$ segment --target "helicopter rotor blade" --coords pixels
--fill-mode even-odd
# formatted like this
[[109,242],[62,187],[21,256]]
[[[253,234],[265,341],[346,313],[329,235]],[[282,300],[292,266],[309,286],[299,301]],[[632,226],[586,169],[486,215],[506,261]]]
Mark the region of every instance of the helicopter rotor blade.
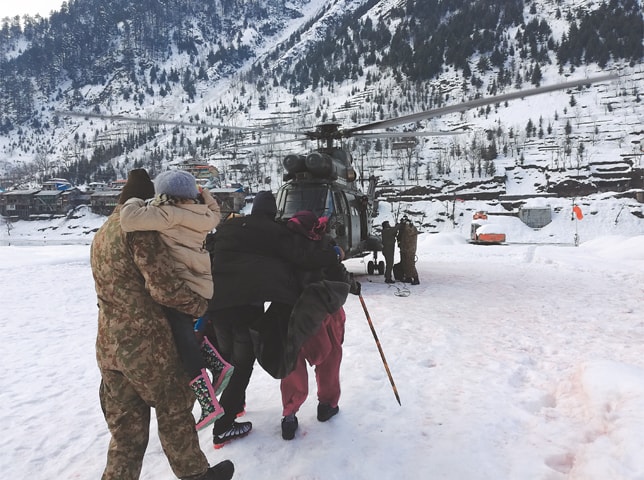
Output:
[[619,75],[611,73],[605,75],[567,82],[525,90],[503,94],[491,97],[487,97],[452,105],[376,122],[342,130],[342,135],[347,137],[352,136],[357,132],[382,128],[386,128],[436,117],[451,113],[462,112],[470,109],[495,103],[500,103],[509,100],[531,96],[606,81],[612,81],[619,78]]
[[[289,143],[302,142],[307,140],[307,138],[293,138],[291,139],[282,140],[274,141],[266,141],[262,146],[270,145],[270,146],[274,145],[283,144]],[[302,134],[300,131],[300,135]]]
[[260,148],[266,148],[270,149],[275,145],[291,143],[306,141],[308,139],[302,138],[296,138],[292,139],[283,140],[275,141],[268,141],[260,143],[246,144],[241,144],[235,145],[235,148],[253,149]]
[[525,90],[521,90],[514,92],[483,98],[394,118],[361,125],[345,129],[339,129],[337,124],[323,125],[313,131],[299,130],[287,130],[259,127],[236,126],[206,123],[195,123],[173,120],[137,117],[122,115],[109,115],[68,111],[56,111],[60,115],[156,125],[170,125],[194,128],[209,128],[234,131],[295,136],[295,138],[273,142],[273,144],[294,142],[306,140],[324,140],[328,142],[335,140],[357,136],[364,138],[442,136],[459,135],[463,132],[374,132],[366,135],[360,132],[378,129],[382,129],[415,122],[453,113],[461,112],[482,106],[535,95],[606,81],[612,81],[620,77],[616,74],[612,73],[604,75]]
[[307,132],[285,130],[259,127],[248,127],[206,123],[193,123],[173,120],[135,117],[117,114],[113,115],[65,111],[57,111],[56,113],[60,115],[87,118],[94,118],[106,120],[121,121],[143,124],[158,125],[170,125],[194,128],[208,128],[246,132],[274,133],[276,134],[295,135],[305,137],[301,139],[306,139]]
[[466,131],[455,131],[451,132],[443,131],[432,131],[426,132],[423,131],[419,132],[383,132],[361,133],[352,134],[352,138],[361,138],[365,139],[382,138],[411,137],[447,136],[454,136],[466,134]]

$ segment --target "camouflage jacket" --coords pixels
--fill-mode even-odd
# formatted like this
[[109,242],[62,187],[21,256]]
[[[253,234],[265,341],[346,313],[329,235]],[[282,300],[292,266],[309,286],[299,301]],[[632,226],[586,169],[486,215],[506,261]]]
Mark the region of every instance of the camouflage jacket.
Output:
[[417,241],[418,231],[413,224],[408,222],[405,222],[400,224],[398,238],[399,246],[401,253],[403,253],[411,255],[415,255],[417,247]]
[[193,292],[176,276],[172,261],[165,246],[157,232],[142,232],[124,233],[120,226],[120,205],[96,233],[91,248],[90,259],[98,300],[99,313],[98,317],[97,360],[101,368],[120,370],[130,367],[137,357],[148,353],[152,342],[172,348],[172,336],[161,305],[176,309],[196,318],[204,313],[207,307],[207,301]]

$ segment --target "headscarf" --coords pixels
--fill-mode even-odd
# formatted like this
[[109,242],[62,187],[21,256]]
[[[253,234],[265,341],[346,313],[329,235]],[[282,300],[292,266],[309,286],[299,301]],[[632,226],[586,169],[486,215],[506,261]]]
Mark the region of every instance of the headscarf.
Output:
[[287,227],[303,235],[312,240],[318,241],[322,239],[326,231],[328,220],[327,216],[318,218],[313,212],[304,210],[296,212],[287,222]]

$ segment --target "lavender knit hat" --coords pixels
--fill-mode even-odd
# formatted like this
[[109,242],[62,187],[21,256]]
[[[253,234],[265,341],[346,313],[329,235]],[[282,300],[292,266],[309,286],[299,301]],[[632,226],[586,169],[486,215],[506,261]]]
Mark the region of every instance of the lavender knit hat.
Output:
[[195,199],[199,193],[197,186],[195,177],[191,174],[182,170],[169,170],[158,175],[155,179],[155,190],[157,195],[164,194],[173,197],[184,199]]

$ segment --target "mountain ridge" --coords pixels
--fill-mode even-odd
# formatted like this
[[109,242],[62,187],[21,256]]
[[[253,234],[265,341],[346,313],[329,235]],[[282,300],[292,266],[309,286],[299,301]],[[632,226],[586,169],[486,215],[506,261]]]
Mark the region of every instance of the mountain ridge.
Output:
[[[603,68],[595,62],[584,65],[578,56],[557,66],[557,43],[573,37],[570,30],[585,31],[598,12],[614,6],[615,18],[641,17],[641,5],[631,1],[588,3],[535,1],[499,3],[496,8],[511,11],[506,21],[463,36],[476,51],[457,52],[454,43],[447,43],[440,74],[421,80],[413,80],[419,62],[405,59],[401,47],[397,66],[388,65],[396,45],[409,45],[414,56],[438,39],[440,31],[422,37],[412,14],[420,9],[420,2],[369,1],[235,2],[188,2],[184,13],[173,20],[173,27],[158,27],[173,40],[137,56],[148,40],[139,40],[139,49],[123,47],[128,42],[134,44],[149,26],[132,23],[147,4],[171,8],[173,1],[146,2],[133,8],[126,0],[106,2],[114,11],[118,5],[129,5],[120,18],[118,42],[110,50],[122,63],[104,80],[100,69],[66,76],[22,123],[7,128],[7,119],[12,110],[5,81],[0,84],[0,99],[3,103],[0,176],[40,180],[49,176],[69,176],[76,183],[124,178],[129,168],[143,165],[154,173],[185,159],[213,164],[228,174],[230,162],[248,164],[243,183],[258,184],[260,176],[272,178],[271,189],[281,181],[279,158],[289,151],[263,140],[269,134],[242,135],[196,128],[123,125],[92,119],[87,121],[62,117],[55,111],[70,110],[149,116],[184,121],[299,129],[331,120],[353,125],[528,86],[593,75],[609,69],[622,72],[618,86],[596,86],[556,95],[559,108],[535,118],[540,103],[517,101],[521,107],[498,105],[409,125],[405,129],[463,130],[466,140],[420,140],[405,162],[386,140],[368,143],[346,142],[356,158],[369,157],[364,173],[376,173],[385,181],[429,183],[433,177],[457,182],[494,176],[508,167],[530,164],[553,170],[586,168],[590,161],[610,161],[627,158],[636,172],[641,167],[642,111],[640,92],[644,84],[642,67],[625,53],[623,59],[612,58]],[[441,30],[453,34],[456,19],[466,18],[462,10],[481,12],[484,2],[441,2],[448,13],[434,20]],[[75,0],[58,16],[93,25],[90,6],[99,7],[95,0]],[[38,29],[25,27],[23,34],[10,41],[0,34],[0,52],[6,52],[1,65],[5,72],[11,63],[8,48]],[[223,34],[219,40],[204,35],[221,25]],[[329,78],[318,75],[315,61],[328,68]],[[595,146],[603,141],[614,145],[612,152]],[[57,26],[61,20],[56,14],[44,21]],[[611,121],[608,114],[624,115],[621,122]],[[415,164],[405,174],[399,163]],[[615,38],[630,39],[629,32]],[[485,120],[497,116],[496,124]]]

